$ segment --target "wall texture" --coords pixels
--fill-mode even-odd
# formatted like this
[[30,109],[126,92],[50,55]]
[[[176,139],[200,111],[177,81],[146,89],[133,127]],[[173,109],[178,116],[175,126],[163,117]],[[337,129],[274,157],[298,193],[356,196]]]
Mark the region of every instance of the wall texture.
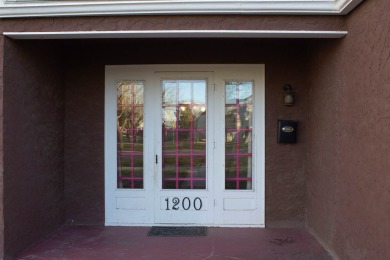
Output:
[[61,72],[55,50],[47,44],[34,42],[26,43],[17,43],[6,39],[4,48],[5,52],[4,63],[4,173],[4,215],[5,259],[11,258],[15,254],[63,223],[64,219],[63,183],[63,90],[60,79]]
[[[71,224],[104,224],[104,66],[99,60],[91,56],[87,58],[84,53],[99,56],[99,51],[92,48],[89,50],[79,50],[69,55],[69,59],[63,61],[66,66],[64,70],[65,96],[65,202],[66,213],[65,214],[66,223]],[[80,48],[73,44],[68,50],[74,50]]]
[[[3,105],[0,105],[0,259],[4,259],[4,143],[3,145],[4,139],[4,129],[3,124],[4,120]],[[4,37],[0,37],[0,57],[2,57],[0,64],[0,104],[3,104],[3,90],[4,92],[3,83],[3,65],[4,59],[3,61],[4,53]]]
[[390,177],[389,173],[390,165],[389,155],[390,151],[390,38],[388,9],[390,11],[390,2],[386,0],[364,2],[348,16],[347,25],[349,33],[347,37],[339,42],[322,41],[321,43],[313,43],[313,48],[310,53],[311,66],[310,79],[310,93],[308,107],[309,114],[307,130],[307,187],[308,191],[307,224],[316,236],[340,259],[390,259],[389,237],[390,231],[389,215],[390,211]]
[[230,15],[226,16],[222,15],[183,15],[163,16],[157,15],[141,16],[136,15],[132,16],[114,16],[108,17],[104,16],[92,17],[81,17],[37,18],[29,19],[25,18],[15,19],[5,19],[1,20],[0,27],[2,31],[14,32],[33,31],[31,32],[52,31],[91,31],[95,30],[99,31],[132,30],[193,30],[197,29],[202,30],[286,30],[332,30],[336,31],[345,29],[345,20],[343,16],[305,16],[247,15]]

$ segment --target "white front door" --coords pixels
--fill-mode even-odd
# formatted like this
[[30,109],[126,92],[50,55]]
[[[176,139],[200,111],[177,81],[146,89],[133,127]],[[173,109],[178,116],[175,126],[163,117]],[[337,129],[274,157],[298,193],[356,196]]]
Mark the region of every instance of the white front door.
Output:
[[264,226],[264,65],[133,65],[131,66],[106,66],[105,121],[105,177],[106,225],[196,225],[219,226]]

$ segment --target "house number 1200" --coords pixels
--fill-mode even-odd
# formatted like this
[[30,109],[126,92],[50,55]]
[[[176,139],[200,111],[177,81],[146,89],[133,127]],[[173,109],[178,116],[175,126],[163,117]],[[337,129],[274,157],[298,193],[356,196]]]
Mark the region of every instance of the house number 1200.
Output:
[[189,210],[191,207],[192,205],[195,210],[201,210],[202,206],[202,202],[201,198],[197,197],[193,200],[193,203],[191,203],[191,199],[187,197],[184,197],[181,202],[180,199],[176,197],[173,197],[171,201],[173,205],[172,206],[170,209],[170,203],[169,198],[165,198],[166,204],[166,210],[179,210],[181,206],[184,210]]

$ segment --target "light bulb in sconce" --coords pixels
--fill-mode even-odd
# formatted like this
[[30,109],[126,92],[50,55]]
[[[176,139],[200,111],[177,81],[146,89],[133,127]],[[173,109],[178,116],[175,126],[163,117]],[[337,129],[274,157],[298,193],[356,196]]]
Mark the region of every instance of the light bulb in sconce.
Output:
[[286,106],[290,106],[294,105],[294,92],[291,85],[289,84],[287,84],[283,86],[283,90],[285,91],[284,100],[284,105]]

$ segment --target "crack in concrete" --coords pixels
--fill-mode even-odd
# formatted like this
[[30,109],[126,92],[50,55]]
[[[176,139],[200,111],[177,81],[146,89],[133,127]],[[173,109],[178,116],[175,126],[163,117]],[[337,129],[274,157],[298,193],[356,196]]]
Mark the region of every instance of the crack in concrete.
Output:
[[209,259],[214,256],[215,248],[215,246],[213,246],[211,251],[209,255],[205,258],[203,260]]

